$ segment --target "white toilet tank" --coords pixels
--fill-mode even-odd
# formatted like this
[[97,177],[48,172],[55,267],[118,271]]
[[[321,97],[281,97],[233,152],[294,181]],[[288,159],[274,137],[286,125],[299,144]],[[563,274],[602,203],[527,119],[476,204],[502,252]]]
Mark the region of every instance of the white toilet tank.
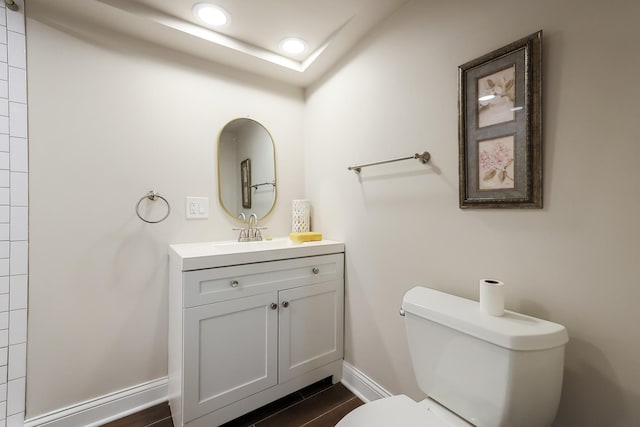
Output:
[[564,346],[568,340],[567,330],[562,325],[505,310],[505,316],[495,317],[481,312],[477,302],[423,287],[415,287],[405,294],[402,305],[405,315],[409,347],[415,373],[419,386],[429,397],[478,427],[545,427],[551,425],[555,417],[561,393],[564,359]]

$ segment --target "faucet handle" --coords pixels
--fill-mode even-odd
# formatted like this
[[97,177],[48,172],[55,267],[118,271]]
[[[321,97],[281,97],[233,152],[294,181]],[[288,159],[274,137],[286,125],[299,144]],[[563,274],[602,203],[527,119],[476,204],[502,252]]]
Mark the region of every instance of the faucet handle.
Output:
[[269,227],[256,227],[255,230],[254,236],[254,240],[261,241],[263,240],[261,232],[261,230],[267,229]]
[[232,228],[233,231],[240,231],[238,238],[238,242],[246,241],[248,237],[247,234],[247,229],[243,228]]

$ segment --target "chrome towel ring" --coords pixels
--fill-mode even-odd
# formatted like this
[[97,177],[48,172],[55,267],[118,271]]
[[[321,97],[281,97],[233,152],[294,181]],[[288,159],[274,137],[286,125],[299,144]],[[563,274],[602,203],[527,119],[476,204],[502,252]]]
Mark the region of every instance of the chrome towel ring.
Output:
[[[165,198],[155,191],[151,190],[144,196],[139,200],[136,206],[136,213],[139,218],[143,221],[147,223],[158,223],[163,221],[169,216],[170,212],[170,205],[166,198]],[[148,199],[152,201],[157,201],[155,200],[160,199],[164,201],[167,207],[167,211],[165,215],[161,219],[154,221],[148,220],[142,217],[140,213],[140,206],[143,200]]]

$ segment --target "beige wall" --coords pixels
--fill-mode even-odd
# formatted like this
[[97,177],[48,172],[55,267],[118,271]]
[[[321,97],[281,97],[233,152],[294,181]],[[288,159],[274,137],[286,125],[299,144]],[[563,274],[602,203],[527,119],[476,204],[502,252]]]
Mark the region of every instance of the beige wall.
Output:
[[[264,124],[274,137],[277,153],[280,204],[265,222],[268,235],[283,236],[290,230],[290,205],[285,201],[304,197],[302,139],[303,90],[274,83],[147,44],[106,33],[97,26],[50,15],[45,9],[46,2],[32,1],[27,9],[30,149],[30,258],[27,408],[28,418],[167,375],[167,252],[169,243],[234,239],[233,222],[225,216],[217,201],[216,142],[218,133],[228,120],[249,115]],[[165,222],[154,225],[145,224],[133,213],[136,202],[151,188],[163,194],[172,204],[172,214]],[[185,196],[209,196],[212,212],[208,220],[185,220]],[[162,215],[160,202],[150,215]]]
[[[494,276],[508,283],[507,308],[565,324],[571,337],[566,356],[565,384],[556,426],[636,426],[640,424],[640,309],[640,238],[638,185],[640,181],[638,116],[640,93],[637,19],[640,15],[640,3],[634,0],[597,1],[416,0],[407,4],[366,39],[334,72],[309,91],[305,115],[305,157],[306,197],[314,201],[314,224],[332,238],[347,242],[347,289],[346,360],[391,391],[421,398],[411,369],[402,319],[397,315],[403,293],[414,285],[425,285],[470,298],[477,298],[477,279]],[[544,29],[544,210],[463,210],[458,209],[457,66],[540,29]],[[434,158],[427,168],[411,161],[364,170],[360,179],[346,169],[351,164],[404,156],[428,149]]]
[[[637,222],[640,148],[637,127],[639,88],[635,83],[638,68],[636,19],[640,14],[638,2],[615,0],[604,6],[594,1],[413,1],[390,18],[328,77],[311,90],[305,107],[300,91],[178,54],[45,13],[46,2],[31,1],[27,10],[30,155],[30,256],[27,418],[166,375],[167,245],[174,242],[231,239],[231,224],[216,202],[215,138],[229,119],[249,115],[265,124],[276,140],[280,201],[266,224],[274,237],[289,232],[289,200],[305,196],[314,202],[314,228],[347,243],[347,360],[393,392],[421,397],[410,368],[403,323],[397,313],[403,293],[414,284],[426,285],[475,299],[479,277],[492,276],[508,282],[507,307],[567,325],[572,339],[567,349],[565,386],[557,426],[631,426],[640,423],[640,334],[639,325],[640,228]],[[545,209],[525,211],[461,211],[457,206],[457,65],[542,28],[544,32]],[[175,210],[163,224],[145,225],[136,218],[132,207],[152,187],[167,197]],[[402,156],[428,149],[434,158],[427,168],[410,161],[364,171],[361,180],[345,169],[350,164]],[[209,196],[213,213],[208,221],[184,220],[184,197]]]

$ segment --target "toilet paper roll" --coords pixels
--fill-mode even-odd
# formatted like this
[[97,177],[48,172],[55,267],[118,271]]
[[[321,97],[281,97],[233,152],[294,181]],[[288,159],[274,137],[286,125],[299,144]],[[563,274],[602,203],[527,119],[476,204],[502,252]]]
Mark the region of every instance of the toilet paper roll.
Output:
[[479,283],[479,296],[480,310],[485,313],[494,316],[500,316],[504,315],[504,283],[497,280],[485,279],[481,279]]

